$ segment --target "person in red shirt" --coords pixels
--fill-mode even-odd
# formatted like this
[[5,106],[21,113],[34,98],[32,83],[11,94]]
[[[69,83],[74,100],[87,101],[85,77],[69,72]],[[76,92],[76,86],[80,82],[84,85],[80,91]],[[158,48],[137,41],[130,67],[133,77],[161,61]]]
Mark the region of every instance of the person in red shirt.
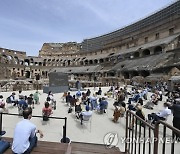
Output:
[[52,110],[52,109],[47,101],[46,103],[45,101],[45,107],[43,107],[42,112],[43,116],[43,120],[46,121],[47,121],[49,116],[53,113]]

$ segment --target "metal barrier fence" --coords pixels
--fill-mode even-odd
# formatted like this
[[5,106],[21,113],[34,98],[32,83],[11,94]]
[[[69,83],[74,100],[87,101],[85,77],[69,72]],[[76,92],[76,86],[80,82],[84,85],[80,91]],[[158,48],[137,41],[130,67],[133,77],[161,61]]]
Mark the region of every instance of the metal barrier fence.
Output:
[[[60,117],[49,117],[49,119],[55,119],[64,120],[63,131],[63,138],[61,140],[62,143],[69,143],[70,141],[69,137],[68,139],[66,135],[67,125],[67,117],[62,118]],[[3,117],[3,115],[14,116],[19,116],[19,114],[5,113],[0,113],[0,132],[2,132]],[[41,118],[41,119],[44,117],[40,116],[31,116],[37,118]]]
[[[128,110],[126,113],[126,131],[125,138],[126,136],[125,148],[125,152],[128,154],[147,154],[145,153],[152,154],[150,153],[156,154],[160,153],[161,154],[165,154],[166,150],[166,142],[168,139],[167,135],[166,137],[167,130],[166,132],[167,128],[170,129],[170,130],[172,134],[171,138],[172,140],[170,141],[171,145],[168,149],[168,151],[170,147],[171,154],[175,154],[178,152],[176,151],[175,150],[175,144],[176,140],[175,138],[175,134],[178,134],[180,137],[180,130],[179,130],[163,121],[159,120],[161,121],[156,122],[154,126],[153,126],[132,112]],[[163,127],[162,137],[160,140],[159,134],[160,136],[160,125],[164,126]],[[162,142],[162,151],[159,147],[159,144],[161,140]],[[148,145],[148,149],[147,147]]]

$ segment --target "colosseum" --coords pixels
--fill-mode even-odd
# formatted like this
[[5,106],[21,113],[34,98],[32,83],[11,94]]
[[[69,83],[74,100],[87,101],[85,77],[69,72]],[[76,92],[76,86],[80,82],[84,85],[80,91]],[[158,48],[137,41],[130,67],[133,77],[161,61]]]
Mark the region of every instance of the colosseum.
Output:
[[[69,83],[73,85],[74,81],[81,80],[83,86],[91,86],[95,84],[99,86],[111,85],[121,81],[127,82],[136,78],[142,78],[143,81],[150,82],[160,80],[168,80],[171,76],[179,74],[180,64],[180,1],[176,1],[176,2],[145,18],[137,22],[110,33],[92,38],[85,39],[80,43],[75,42],[59,43],[44,43],[40,49],[38,57],[28,56],[27,57],[26,52],[13,50],[4,48],[0,48],[0,70],[1,88],[7,90],[7,84],[12,85],[12,88],[22,88],[20,83],[26,84],[28,89],[36,85],[36,82],[39,82],[39,87],[43,84],[48,84],[48,73],[53,71],[67,73],[69,76]],[[36,81],[38,74],[41,80]]]

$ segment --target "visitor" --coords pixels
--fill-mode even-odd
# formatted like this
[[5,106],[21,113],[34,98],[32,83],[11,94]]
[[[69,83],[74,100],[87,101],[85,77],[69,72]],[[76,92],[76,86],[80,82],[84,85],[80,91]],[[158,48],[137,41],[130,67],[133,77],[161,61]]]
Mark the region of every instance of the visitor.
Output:
[[80,113],[79,117],[81,121],[81,126],[83,123],[83,121],[89,121],[92,116],[92,111],[90,111],[90,108],[87,104],[85,108],[87,110],[83,112],[81,112],[81,115]]
[[154,113],[148,114],[148,120],[151,121],[152,119],[152,123],[155,124],[156,121],[161,120],[166,120],[169,115],[171,114],[171,110],[167,107],[171,106],[166,102],[164,104],[164,109],[161,111],[157,113]]
[[[173,126],[179,130],[180,130],[180,98],[176,99],[175,98],[175,103],[171,106],[168,108],[172,109],[173,113]],[[179,141],[180,141],[180,135],[176,133],[175,132],[176,140]]]
[[44,106],[42,110],[43,120],[46,121],[48,120],[50,115],[53,114],[52,109],[50,106],[49,102],[45,102]]
[[30,120],[32,117],[32,110],[31,108],[27,108],[27,109],[23,111],[23,115],[24,119],[22,121],[18,122],[15,128],[14,133],[12,148],[12,150],[14,154],[30,154],[33,149],[33,148],[37,146],[37,140],[36,133],[39,133],[41,139],[43,136],[43,134],[41,130],[36,129],[36,127],[32,122],[31,124]]
[[115,123],[118,121],[119,117],[124,117],[124,116],[126,109],[126,105],[123,101],[123,104],[122,102],[120,107],[118,106],[116,106],[113,114],[114,117],[113,120]]
[[41,94],[37,91],[36,91],[33,96],[33,98],[35,102],[35,104],[40,104],[39,99],[39,94]]

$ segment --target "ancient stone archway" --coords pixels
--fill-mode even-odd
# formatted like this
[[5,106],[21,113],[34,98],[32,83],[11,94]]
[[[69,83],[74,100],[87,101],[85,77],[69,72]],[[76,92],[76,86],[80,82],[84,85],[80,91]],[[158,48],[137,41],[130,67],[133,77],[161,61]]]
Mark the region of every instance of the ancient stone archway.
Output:
[[123,72],[125,73],[122,73],[125,79],[129,79],[130,77],[129,73],[127,72]]
[[140,56],[139,52],[135,52],[133,55],[135,59],[136,58]]
[[162,53],[162,47],[160,46],[158,46],[154,48],[154,54],[157,54]]
[[144,56],[150,55],[150,50],[149,49],[145,49],[144,51],[143,49],[142,56]]
[[30,78],[30,71],[24,71],[26,72],[25,76],[26,78]]
[[141,75],[144,77],[146,77],[150,75],[150,72],[148,71],[143,70],[145,71],[141,71]]
[[29,59],[25,59],[24,62],[25,65],[28,66],[29,66],[30,62]]

